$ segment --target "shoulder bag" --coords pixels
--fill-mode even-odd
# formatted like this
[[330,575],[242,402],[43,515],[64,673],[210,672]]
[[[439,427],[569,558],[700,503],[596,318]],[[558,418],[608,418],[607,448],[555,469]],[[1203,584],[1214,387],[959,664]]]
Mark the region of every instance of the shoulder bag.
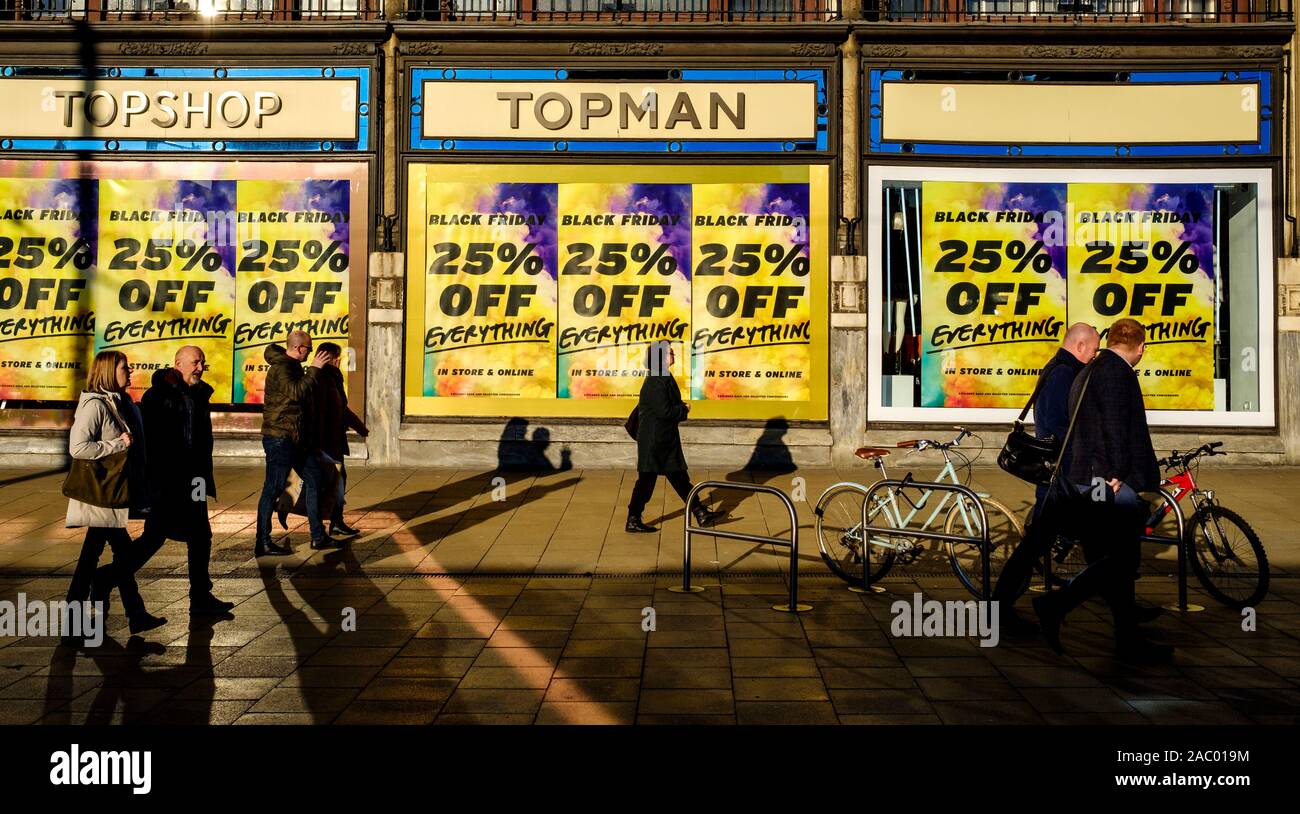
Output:
[[1059,460],[1058,454],[1064,445],[1053,438],[1039,438],[1024,429],[1024,420],[1035,402],[1049,372],[1045,368],[1037,383],[1031,396],[1014,423],[1013,428],[997,458],[997,463],[1003,470],[1020,479],[1036,485],[1048,485],[1054,470],[1053,459]]
[[1084,378],[1079,397],[1071,414],[1065,437],[1061,442],[1059,453],[1052,465],[1051,475],[1047,483],[1047,500],[1067,509],[1078,508],[1086,498],[1086,494],[1081,494],[1066,479],[1062,469],[1062,462],[1070,441],[1079,411],[1084,402],[1089,382],[1094,369],[1093,364],[1089,364],[1083,373]]
[[[129,448],[94,460],[73,459],[62,489],[64,496],[96,507],[114,509],[128,508],[130,504],[128,470]],[[107,401],[110,412],[124,432],[129,432],[130,428],[121,417],[111,397]]]

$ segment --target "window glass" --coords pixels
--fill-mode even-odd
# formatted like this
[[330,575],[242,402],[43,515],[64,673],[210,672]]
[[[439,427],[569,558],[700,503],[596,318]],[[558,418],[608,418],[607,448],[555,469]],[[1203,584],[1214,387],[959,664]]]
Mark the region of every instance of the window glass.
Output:
[[1269,211],[1267,173],[1244,171],[1153,171],[1149,177],[1084,172],[935,170],[933,177],[877,183],[878,231],[871,238],[873,303],[871,341],[875,418],[1009,421],[1027,401],[1043,365],[1053,357],[1071,323],[1087,322],[1103,333],[1119,318],[1135,318],[1147,328],[1147,353],[1137,368],[1153,423],[1172,425],[1271,425],[1273,414],[1271,228],[1259,213]]

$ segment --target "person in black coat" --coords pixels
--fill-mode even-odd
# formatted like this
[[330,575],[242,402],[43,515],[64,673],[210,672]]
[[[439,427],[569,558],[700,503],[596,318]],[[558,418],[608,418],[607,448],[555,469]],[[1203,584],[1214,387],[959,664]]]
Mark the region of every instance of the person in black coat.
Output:
[[[1054,438],[1058,444],[1065,439],[1069,422],[1069,394],[1077,375],[1097,354],[1101,338],[1095,328],[1080,321],[1069,328],[1059,349],[1044,367],[1035,386],[1036,395],[1033,406],[1035,436],[1039,438]],[[1034,635],[1039,631],[1036,626],[1019,616],[1014,609],[1014,604],[1027,588],[1034,562],[1042,558],[1053,542],[1053,535],[1041,532],[1034,520],[1045,500],[1046,486],[1037,486],[1035,505],[1031,513],[1027,532],[1006,563],[995,587],[992,599],[1003,603],[1000,608],[1003,630],[1013,635]]]
[[[206,500],[216,497],[212,455],[213,437],[209,404],[214,389],[202,380],[206,360],[202,349],[188,344],[177,351],[173,367],[154,372],[150,389],[142,396],[141,407],[147,448],[154,451],[147,459],[150,506],[142,536],[137,540],[137,569],[149,560],[169,538],[187,544],[191,615],[217,615],[226,613],[235,605],[213,597],[209,568],[212,538]],[[95,597],[105,601],[114,584],[114,572],[100,568],[93,585]]]
[[[638,454],[638,476],[628,508],[626,531],[634,533],[654,532],[658,530],[642,522],[642,513],[650,499],[658,476],[663,474],[683,501],[687,499],[692,488],[681,446],[678,425],[688,417],[690,406],[683,402],[678,384],[669,371],[675,361],[675,354],[669,341],[662,340],[651,343],[647,351],[647,372],[640,391],[636,439]],[[718,515],[697,504],[692,511],[696,524],[700,526],[710,525]]]
[[368,428],[349,407],[341,369],[342,349],[337,343],[325,342],[319,346],[319,352],[328,354],[328,362],[319,370],[312,398],[304,415],[304,446],[326,458],[326,464],[338,466],[336,492],[330,517],[329,536],[337,538],[358,536],[361,532],[345,524],[343,513],[347,477],[345,460],[350,451],[346,433],[350,428],[363,438],[368,437]]
[[1122,656],[1165,661],[1173,649],[1145,640],[1136,626],[1159,616],[1159,608],[1141,608],[1136,604],[1134,586],[1140,555],[1140,543],[1149,509],[1139,493],[1159,489],[1160,479],[1136,368],[1145,352],[1145,328],[1135,320],[1124,318],[1113,324],[1108,331],[1107,346],[1075,381],[1070,392],[1070,410],[1079,410],[1068,448],[1069,462],[1063,465],[1065,485],[1081,496],[1058,507],[1050,504],[1043,512],[1056,514],[1051,523],[1057,529],[1068,523],[1082,539],[1089,564],[1065,589],[1036,598],[1033,603],[1048,642],[1060,652],[1059,629],[1063,616],[1096,593],[1103,595],[1114,616],[1117,649]]

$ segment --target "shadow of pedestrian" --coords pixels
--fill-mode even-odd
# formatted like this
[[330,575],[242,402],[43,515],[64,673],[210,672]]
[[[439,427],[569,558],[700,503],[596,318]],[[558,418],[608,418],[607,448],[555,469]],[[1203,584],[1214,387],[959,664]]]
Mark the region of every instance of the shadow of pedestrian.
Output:
[[[768,420],[747,461],[740,469],[727,473],[726,480],[735,482],[773,485],[785,491],[785,483],[776,483],[780,476],[798,471],[784,439],[789,430],[789,422],[781,417]],[[751,495],[741,492],[728,491],[724,493],[722,499],[714,509],[721,512],[720,522],[740,518],[732,516],[741,503]]]
[[549,428],[537,427],[534,431],[531,439],[527,438],[528,421],[523,418],[515,417],[508,420],[499,441],[497,453],[498,462],[497,471],[514,471],[540,473],[545,472],[562,472],[572,469],[571,451],[567,446],[561,449],[561,461],[558,467],[551,462],[545,453],[551,444]]
[[[351,695],[341,703],[339,697],[353,687],[363,687],[371,683],[382,668],[357,657],[373,647],[401,646],[427,620],[406,618],[402,625],[375,627],[365,624],[365,616],[406,616],[405,612],[389,605],[385,593],[365,573],[350,546],[317,557],[283,578],[267,568],[260,572],[264,590],[282,625],[286,628],[294,651],[290,654],[297,660],[298,684],[281,684],[299,691],[305,712],[310,715],[313,724],[330,723],[355,699]],[[347,631],[343,625],[347,609],[355,613],[356,628]],[[285,581],[306,604],[300,605],[285,590]]]
[[[147,657],[165,655],[168,647],[132,635],[125,644],[108,635],[99,646],[80,648],[62,646],[55,648],[50,664],[42,723],[100,725],[117,723],[136,724],[151,721],[172,724],[208,724],[215,691],[210,646],[212,632],[211,620],[190,631],[185,661],[179,665],[165,667],[146,664]],[[90,675],[77,670],[78,656],[92,660],[103,679],[82,718],[74,705],[79,701],[76,686],[78,675]],[[171,706],[172,696],[184,690],[184,704]]]
[[[558,467],[545,455],[551,443],[549,429],[538,426],[528,438],[528,420],[516,417],[508,421],[499,441],[497,451],[498,468],[445,483],[435,488],[358,509],[367,513],[387,513],[407,523],[403,529],[411,533],[419,545],[434,543],[453,533],[461,533],[479,524],[516,509],[549,493],[574,487],[581,479],[580,475],[556,482],[534,483],[521,491],[517,486],[536,477],[561,473],[573,470],[570,450],[561,449],[561,459]],[[413,518],[438,513],[434,502],[460,503],[490,492],[492,500],[476,503],[452,515],[443,515],[412,523]]]

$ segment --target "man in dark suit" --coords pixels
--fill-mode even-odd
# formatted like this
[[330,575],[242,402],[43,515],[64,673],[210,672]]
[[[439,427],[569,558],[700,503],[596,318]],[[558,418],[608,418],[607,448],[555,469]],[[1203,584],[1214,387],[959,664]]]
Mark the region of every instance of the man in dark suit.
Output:
[[[151,506],[141,538],[137,542],[137,569],[148,561],[169,538],[182,541],[187,545],[190,592],[191,615],[218,615],[227,613],[235,604],[217,599],[212,593],[213,584],[209,576],[212,535],[206,500],[216,497],[212,455],[213,439],[209,402],[214,390],[202,378],[206,361],[202,349],[188,344],[177,351],[173,367],[156,371],[141,401],[146,444],[151,453],[147,457],[148,479]],[[113,571],[100,567],[91,590],[104,602],[113,586]]]
[[1149,509],[1138,493],[1159,489],[1160,479],[1136,368],[1145,351],[1145,328],[1135,320],[1124,318],[1114,323],[1107,332],[1107,347],[1072,384],[1069,403],[1078,413],[1068,452],[1069,460],[1063,473],[1067,484],[1081,496],[1072,509],[1060,508],[1066,517],[1056,519],[1078,527],[1090,565],[1063,590],[1036,598],[1033,603],[1048,642],[1060,652],[1059,629],[1063,616],[1094,594],[1100,593],[1110,606],[1114,618],[1117,649],[1121,656],[1146,660],[1167,660],[1173,649],[1147,641],[1136,626],[1157,616],[1160,610],[1139,608],[1135,601],[1134,582],[1140,557],[1140,543]]
[[[1035,386],[1036,395],[1033,407],[1035,436],[1039,438],[1054,438],[1058,444],[1064,440],[1069,422],[1069,395],[1078,372],[1097,355],[1101,337],[1091,325],[1079,322],[1069,328],[1060,347],[1052,359],[1045,365]],[[1038,486],[1036,493],[1036,501],[1024,539],[1007,560],[993,594],[993,599],[1000,602],[1002,632],[1012,635],[1035,635],[1038,631],[1037,626],[1019,616],[1013,605],[1027,587],[1034,562],[1042,558],[1056,536],[1034,520],[1045,501],[1046,486]],[[1069,464],[1067,455],[1063,465]]]

